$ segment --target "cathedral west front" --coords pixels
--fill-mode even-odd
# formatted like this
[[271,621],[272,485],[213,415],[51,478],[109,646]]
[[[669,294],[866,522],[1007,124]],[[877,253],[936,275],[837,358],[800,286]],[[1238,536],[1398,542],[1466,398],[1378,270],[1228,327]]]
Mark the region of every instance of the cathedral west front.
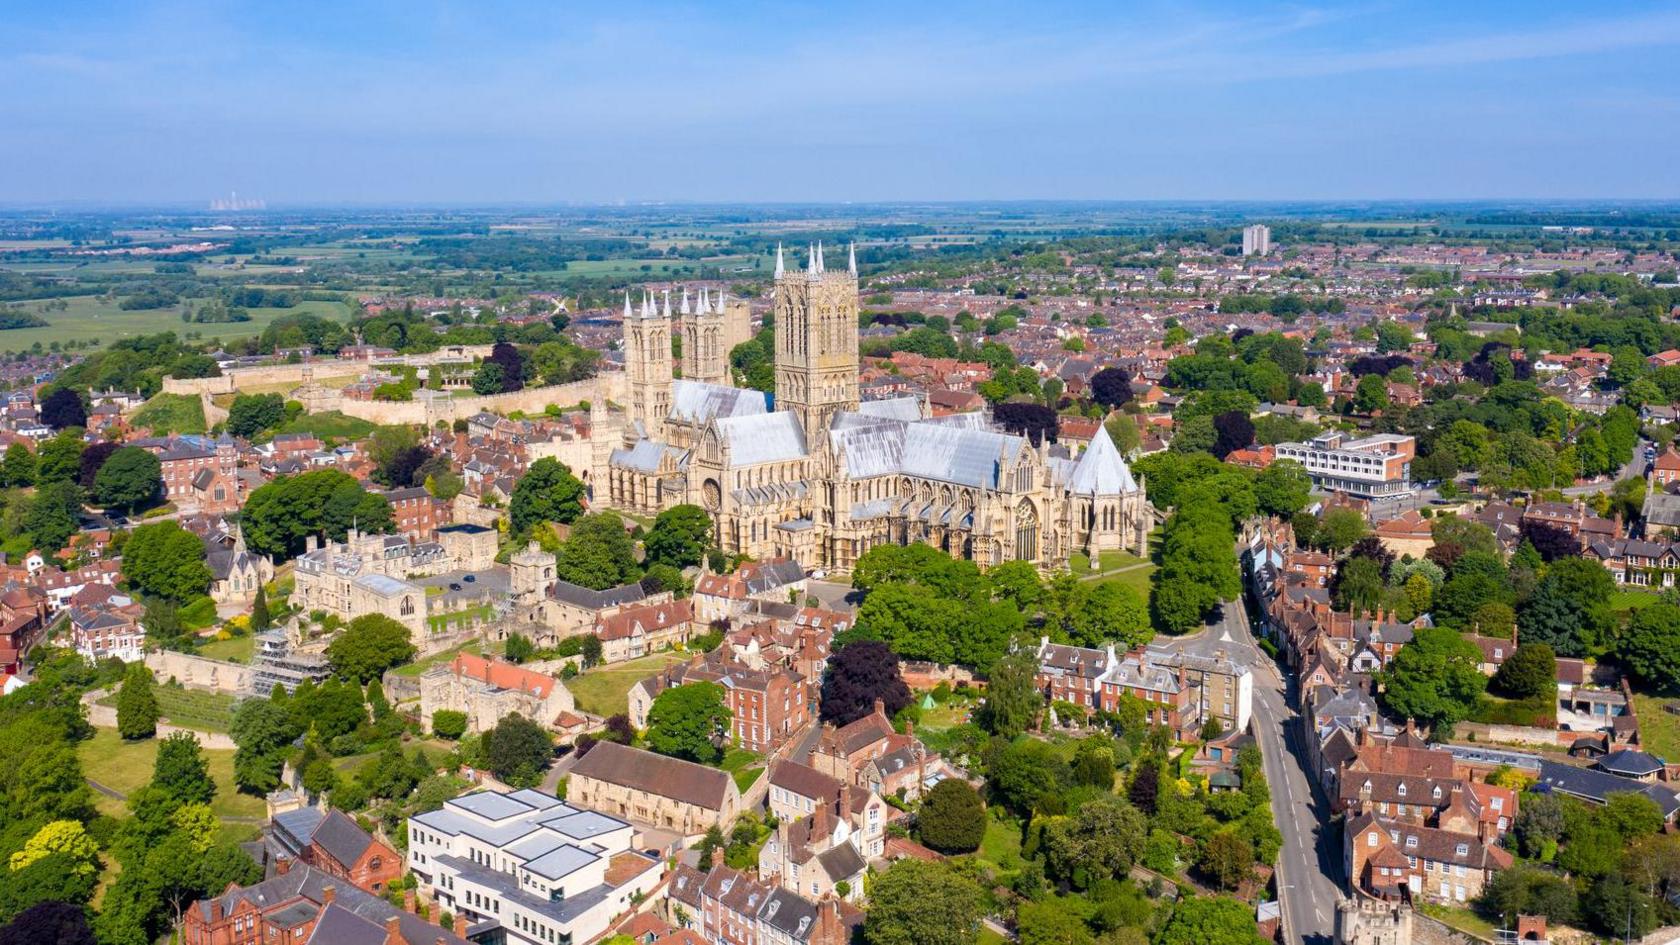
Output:
[[[1071,554],[1118,550],[1144,555],[1157,514],[1105,431],[1079,456],[996,429],[982,413],[930,418],[920,397],[859,402],[859,289],[854,252],[843,269],[828,270],[820,244],[811,248],[803,268],[788,268],[778,247],[774,281],[775,394],[730,386],[729,350],[748,337],[746,304],[703,295],[693,306],[685,289],[678,310],[646,294],[638,309],[625,299],[624,351],[629,401],[622,415],[597,409],[596,503],[648,515],[684,502],[711,512],[722,550],[755,558],[790,557],[809,569],[850,569],[860,555],[882,543],[924,542],[983,566],[1026,560],[1047,571],[1066,568]],[[682,336],[682,379],[673,375],[672,332]]]

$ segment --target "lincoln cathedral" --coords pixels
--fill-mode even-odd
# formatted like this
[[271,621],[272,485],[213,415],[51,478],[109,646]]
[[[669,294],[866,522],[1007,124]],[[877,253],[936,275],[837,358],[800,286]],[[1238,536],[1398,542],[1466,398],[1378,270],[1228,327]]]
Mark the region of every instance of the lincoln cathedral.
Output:
[[[713,515],[720,544],[726,553],[793,558],[808,568],[849,569],[861,554],[881,543],[924,542],[984,566],[1022,559],[1049,571],[1066,567],[1071,554],[1120,549],[1142,555],[1157,514],[1105,431],[1081,455],[994,429],[983,413],[929,417],[920,397],[859,402],[859,289],[854,250],[844,270],[829,271],[820,244],[811,248],[803,270],[786,268],[778,247],[774,281],[775,396],[732,386],[728,352],[750,335],[746,302],[683,292],[675,312],[669,295],[624,301],[624,350],[629,400],[623,413],[597,409],[595,499],[612,507],[650,515],[680,502],[700,505]],[[681,378],[674,377],[672,332],[681,336]]]

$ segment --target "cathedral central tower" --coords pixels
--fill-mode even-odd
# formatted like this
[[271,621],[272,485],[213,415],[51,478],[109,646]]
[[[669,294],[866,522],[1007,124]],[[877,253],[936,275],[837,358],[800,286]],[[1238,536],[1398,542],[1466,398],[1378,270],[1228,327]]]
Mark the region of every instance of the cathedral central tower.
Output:
[[859,403],[858,354],[859,295],[855,251],[851,251],[846,271],[826,272],[822,248],[820,243],[811,249],[804,272],[790,272],[785,269],[782,250],[778,245],[774,287],[774,318],[776,378],[776,409],[797,413],[808,443],[814,449],[825,436],[836,411],[857,409]]

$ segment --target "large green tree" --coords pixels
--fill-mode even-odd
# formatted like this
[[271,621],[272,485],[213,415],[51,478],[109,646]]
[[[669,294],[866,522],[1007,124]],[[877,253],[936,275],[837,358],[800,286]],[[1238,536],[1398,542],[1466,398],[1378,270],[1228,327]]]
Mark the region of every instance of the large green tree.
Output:
[[534,721],[517,714],[511,714],[500,719],[495,727],[484,734],[482,748],[486,764],[499,779],[519,787],[535,786],[553,753],[552,740],[546,731]]
[[979,714],[978,721],[988,732],[1009,740],[1033,727],[1043,706],[1044,699],[1036,683],[1038,663],[1035,651],[1024,644],[1009,652],[993,666],[989,675],[986,701]]
[[278,786],[282,766],[294,740],[303,731],[287,708],[269,699],[258,697],[245,700],[236,708],[230,730],[230,734],[236,746],[234,757],[234,780],[242,791],[262,795]]
[[712,518],[702,507],[690,504],[680,504],[659,512],[644,541],[646,564],[666,564],[679,569],[699,564],[711,544]]
[[22,522],[32,538],[36,548],[47,554],[53,554],[64,548],[80,527],[80,516],[82,509],[82,490],[73,480],[55,480],[38,486],[35,495],[29,500]]
[[1238,900],[1221,897],[1198,897],[1181,899],[1173,909],[1172,916],[1155,940],[1156,945],[1264,945],[1264,941],[1258,934],[1252,908]]
[[728,734],[731,714],[725,703],[725,693],[722,686],[711,682],[695,682],[669,688],[657,695],[648,711],[647,747],[658,753],[704,764],[716,763],[723,754],[718,742]]
[[562,580],[597,590],[605,589],[634,581],[640,577],[633,544],[621,518],[614,512],[599,512],[583,516],[573,523],[571,534],[556,554],[556,574]]
[[514,532],[524,534],[534,527],[545,522],[571,524],[583,514],[585,487],[567,466],[550,457],[544,457],[532,463],[516,485],[509,505],[510,523]]
[[283,560],[295,557],[303,552],[307,536],[315,536],[342,541],[352,526],[364,533],[388,532],[393,526],[391,506],[385,498],[370,493],[354,478],[338,470],[325,469],[277,479],[252,491],[242,514],[242,525],[247,543],[253,551]]
[[130,512],[152,503],[162,492],[161,461],[149,451],[138,447],[123,447],[112,454],[100,467],[94,478],[93,496],[103,506]]
[[278,393],[265,394],[238,394],[229,408],[226,431],[236,437],[249,438],[279,425],[285,418],[284,398]]
[[123,548],[120,567],[130,585],[148,594],[179,602],[186,602],[207,592],[213,577],[206,564],[206,547],[200,538],[172,520],[140,525],[134,528]]
[[1454,631],[1446,628],[1424,628],[1416,631],[1414,638],[1398,652],[1387,668],[1379,674],[1384,705],[1393,717],[1414,719],[1430,725],[1449,725],[1470,716],[1487,683],[1478,668],[1482,655],[1478,647]]
[[208,769],[208,763],[195,736],[186,732],[175,732],[159,742],[151,784],[183,804],[209,804],[214,797],[216,789]]
[[1663,600],[1634,611],[1618,642],[1616,650],[1618,657],[1634,675],[1654,686],[1671,689],[1680,684],[1680,606]]
[[893,864],[876,878],[870,889],[870,906],[863,928],[864,941],[869,945],[971,945],[978,935],[982,916],[982,891],[979,886],[944,863],[905,859]]
[[1123,798],[1109,794],[1084,803],[1074,816],[1053,818],[1046,824],[1043,838],[1048,870],[1054,876],[1071,881],[1083,889],[1099,881],[1124,875],[1142,854],[1148,831],[1148,823],[1140,812]]
[[924,845],[945,854],[969,853],[978,848],[986,830],[986,811],[979,794],[966,782],[956,778],[948,778],[941,781],[923,797],[916,811],[916,824],[918,836]]
[[128,668],[117,696],[117,709],[118,731],[122,738],[132,740],[151,738],[156,734],[156,728],[159,717],[159,708],[153,688],[154,683],[151,671],[140,663],[132,663]]
[[411,661],[417,652],[412,640],[409,628],[392,618],[378,614],[367,614],[356,618],[327,645],[326,654],[335,671],[341,678],[363,685],[390,669]]

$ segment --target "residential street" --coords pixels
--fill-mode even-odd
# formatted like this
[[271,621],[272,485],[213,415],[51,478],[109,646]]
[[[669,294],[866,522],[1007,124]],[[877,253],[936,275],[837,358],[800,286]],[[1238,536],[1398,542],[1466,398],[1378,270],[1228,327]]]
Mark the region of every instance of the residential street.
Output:
[[1246,663],[1254,670],[1253,727],[1262,752],[1264,768],[1271,791],[1274,820],[1284,838],[1277,875],[1285,922],[1284,941],[1326,945],[1333,941],[1335,906],[1340,896],[1341,850],[1339,841],[1324,824],[1325,811],[1317,798],[1305,770],[1300,730],[1288,701],[1289,686],[1274,664],[1255,644],[1241,601],[1225,605],[1220,616],[1204,632],[1179,644],[1179,648],[1205,654],[1222,648],[1233,658]]

